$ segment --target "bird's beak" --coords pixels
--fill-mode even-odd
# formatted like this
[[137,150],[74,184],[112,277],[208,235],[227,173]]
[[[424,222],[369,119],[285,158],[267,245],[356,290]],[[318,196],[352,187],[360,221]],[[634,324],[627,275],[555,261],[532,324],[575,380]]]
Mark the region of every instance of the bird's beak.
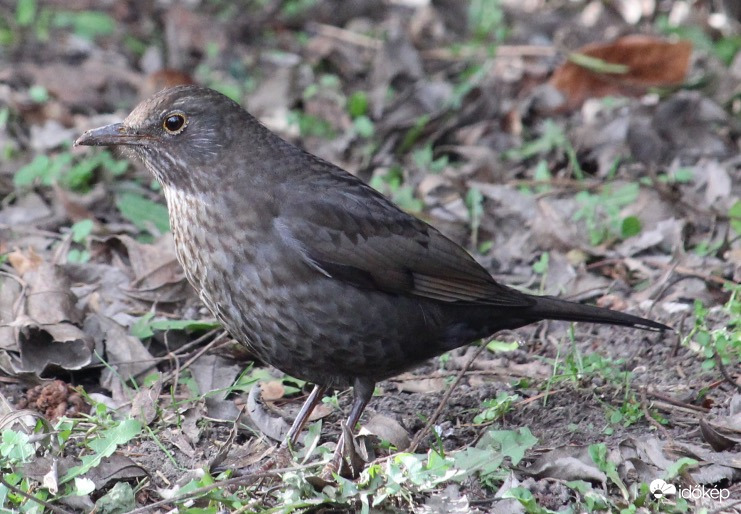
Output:
[[94,129],[89,130],[84,133],[74,142],[74,146],[103,146],[126,145],[138,145],[142,144],[142,136],[133,132],[121,123],[113,124]]

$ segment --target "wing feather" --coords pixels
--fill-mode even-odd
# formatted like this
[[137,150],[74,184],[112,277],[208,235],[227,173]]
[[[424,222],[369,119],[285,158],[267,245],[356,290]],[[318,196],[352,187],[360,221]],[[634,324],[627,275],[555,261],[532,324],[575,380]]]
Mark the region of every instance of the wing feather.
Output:
[[328,173],[312,180],[313,194],[304,194],[281,206],[279,215],[274,219],[274,227],[286,245],[295,250],[307,264],[333,279],[342,280],[362,288],[376,288],[390,293],[424,297],[440,301],[513,307],[531,307],[534,302],[524,294],[499,284],[466,251],[428,224],[402,211],[382,195],[358,179],[322,161]]

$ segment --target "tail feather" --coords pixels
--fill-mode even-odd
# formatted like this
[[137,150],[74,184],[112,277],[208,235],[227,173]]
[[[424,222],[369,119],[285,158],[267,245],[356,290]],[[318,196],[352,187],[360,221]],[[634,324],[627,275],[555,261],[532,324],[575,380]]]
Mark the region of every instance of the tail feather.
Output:
[[536,303],[528,310],[538,319],[551,319],[555,320],[591,322],[624,326],[654,331],[673,330],[669,327],[657,322],[636,316],[604,308],[581,304],[546,296],[532,296]]

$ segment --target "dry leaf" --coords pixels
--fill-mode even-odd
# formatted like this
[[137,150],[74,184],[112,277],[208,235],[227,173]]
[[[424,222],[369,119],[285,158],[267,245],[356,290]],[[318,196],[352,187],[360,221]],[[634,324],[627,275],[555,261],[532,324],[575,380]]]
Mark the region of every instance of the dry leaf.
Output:
[[277,381],[273,381],[265,382],[261,383],[261,395],[263,401],[274,401],[283,398],[285,393],[285,389],[280,381],[276,380]]
[[431,393],[443,391],[445,388],[445,382],[443,378],[419,378],[412,376],[408,378],[393,379],[397,382],[397,387],[399,391],[417,393]]
[[154,420],[157,415],[157,408],[159,396],[162,390],[162,377],[160,377],[149,387],[141,387],[132,401],[132,403],[130,415],[136,418],[147,426]]
[[257,384],[250,389],[247,401],[247,414],[261,433],[273,440],[278,441],[282,441],[290,428],[283,418],[271,415],[261,404],[257,399],[260,391],[260,384]]
[[231,421],[235,420],[239,415],[239,411],[232,400],[227,400],[223,390],[232,386],[242,368],[228,359],[214,355],[204,355],[191,366],[191,373],[201,392],[206,393],[210,391],[221,391],[223,392],[209,394],[206,398],[206,406],[209,417]]
[[37,254],[33,248],[30,247],[27,254],[19,251],[14,251],[8,254],[8,260],[13,268],[14,268],[21,277],[30,271],[38,268],[43,262],[41,257]]
[[587,98],[610,96],[608,95],[636,96],[641,95],[648,87],[679,85],[685,80],[693,45],[689,41],[670,42],[657,38],[641,35],[630,35],[609,43],[595,43],[584,46],[576,52],[582,56],[603,61],[612,65],[620,65],[626,68],[625,73],[600,73],[570,60],[555,71],[550,83],[567,96],[566,109],[578,108]]
[[20,353],[20,362],[13,364],[15,373],[31,372],[41,377],[49,368],[58,367],[67,370],[73,370],[80,369],[90,364],[94,345],[92,339],[75,326],[68,323],[41,325],[29,322],[19,330],[18,342]]
[[380,414],[376,414],[362,427],[358,435],[360,436],[370,434],[375,436],[382,440],[387,441],[394,445],[398,451],[402,451],[409,447],[410,441],[407,431],[394,419]]

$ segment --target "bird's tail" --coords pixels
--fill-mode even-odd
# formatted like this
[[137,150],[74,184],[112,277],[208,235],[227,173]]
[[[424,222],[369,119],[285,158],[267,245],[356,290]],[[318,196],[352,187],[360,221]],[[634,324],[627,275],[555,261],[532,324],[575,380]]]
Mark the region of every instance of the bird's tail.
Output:
[[557,320],[590,322],[625,326],[654,331],[672,330],[671,328],[663,324],[636,316],[604,308],[581,304],[546,296],[531,296],[537,303],[528,310],[538,319],[552,319]]

